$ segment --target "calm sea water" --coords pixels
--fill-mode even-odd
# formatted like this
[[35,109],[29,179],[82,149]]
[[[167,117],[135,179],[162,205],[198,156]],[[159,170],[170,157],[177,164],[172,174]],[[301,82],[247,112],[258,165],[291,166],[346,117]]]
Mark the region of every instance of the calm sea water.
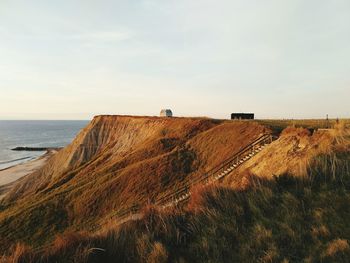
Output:
[[80,130],[88,124],[88,121],[0,121],[0,169],[2,169],[36,158],[45,152],[23,152],[11,151],[12,148],[23,146],[24,147],[61,147],[65,146],[71,142]]

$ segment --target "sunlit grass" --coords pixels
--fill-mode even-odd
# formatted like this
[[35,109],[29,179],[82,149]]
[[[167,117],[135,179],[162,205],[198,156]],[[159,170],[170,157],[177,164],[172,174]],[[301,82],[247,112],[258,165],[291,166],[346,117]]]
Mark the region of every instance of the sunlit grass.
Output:
[[287,127],[301,127],[310,129],[314,130],[315,129],[320,129],[333,128],[338,125],[340,124],[344,126],[345,127],[350,128],[350,119],[328,119],[330,120],[322,119],[279,119],[281,120],[275,119],[277,120],[269,119],[263,119],[261,120],[256,120],[257,122],[261,124],[269,127],[273,130],[277,132],[280,132]]
[[[17,246],[12,257],[17,262],[139,262],[312,262],[345,262],[350,255],[349,241],[350,237],[350,179],[350,155],[342,153],[319,156],[312,162],[306,177],[294,177],[287,175],[277,177],[272,180],[264,180],[257,178],[251,178],[254,182],[254,187],[240,191],[218,185],[197,189],[195,196],[185,211],[172,211],[162,212],[153,207],[146,208],[144,219],[118,227],[111,224],[105,229],[97,234],[80,234],[68,233],[57,237],[51,248],[45,253],[36,254],[23,246]],[[19,257],[26,260],[18,261]]]

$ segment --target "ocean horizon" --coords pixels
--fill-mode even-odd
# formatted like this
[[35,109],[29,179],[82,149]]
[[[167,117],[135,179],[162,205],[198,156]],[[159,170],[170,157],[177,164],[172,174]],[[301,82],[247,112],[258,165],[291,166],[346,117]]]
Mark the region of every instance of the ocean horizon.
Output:
[[83,128],[90,122],[87,120],[0,120],[0,170],[6,169],[15,165],[35,159],[44,154],[46,151],[14,151],[10,149],[18,147],[63,147],[69,144],[79,132]]

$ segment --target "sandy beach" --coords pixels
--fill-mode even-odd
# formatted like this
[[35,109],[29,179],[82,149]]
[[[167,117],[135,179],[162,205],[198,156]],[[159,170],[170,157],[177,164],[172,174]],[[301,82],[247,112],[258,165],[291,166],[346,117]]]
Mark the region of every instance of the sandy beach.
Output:
[[21,178],[29,174],[34,172],[39,169],[46,163],[49,158],[57,152],[56,150],[51,150],[46,153],[38,158],[37,159],[20,164],[1,170],[0,171],[0,199],[3,194],[12,186],[12,183]]

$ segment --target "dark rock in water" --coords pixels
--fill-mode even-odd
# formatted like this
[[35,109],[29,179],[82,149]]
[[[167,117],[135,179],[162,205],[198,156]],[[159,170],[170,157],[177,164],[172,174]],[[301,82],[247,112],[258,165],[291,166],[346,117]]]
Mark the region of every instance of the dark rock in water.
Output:
[[17,151],[42,151],[57,150],[61,148],[43,147],[17,147],[10,150]]

